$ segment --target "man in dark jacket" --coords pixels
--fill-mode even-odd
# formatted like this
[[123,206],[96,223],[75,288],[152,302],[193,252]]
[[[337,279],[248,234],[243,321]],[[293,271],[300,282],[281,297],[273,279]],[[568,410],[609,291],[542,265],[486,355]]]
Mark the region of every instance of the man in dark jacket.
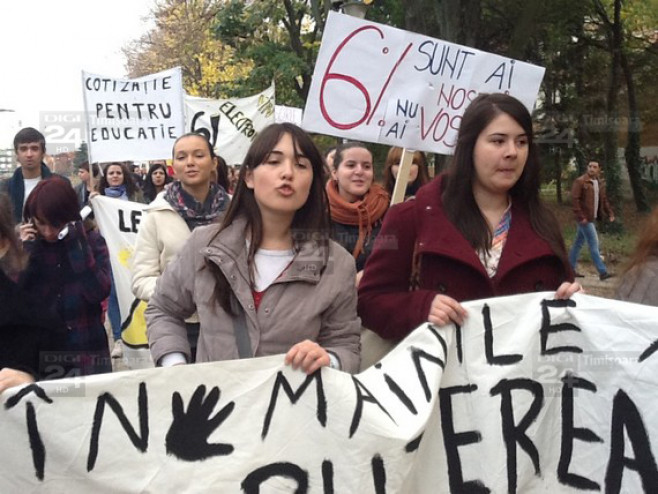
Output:
[[50,178],[53,174],[43,161],[46,146],[44,134],[33,128],[27,127],[19,131],[14,138],[14,148],[20,167],[16,169],[12,177],[5,181],[0,189],[8,194],[12,203],[14,222],[18,224],[21,220],[23,207],[30,193],[40,180]]
[[[608,272],[600,256],[598,239],[595,222],[605,214],[612,223],[615,218],[607,198],[605,184],[603,180],[599,178],[600,170],[599,162],[589,161],[587,168],[587,172],[574,181],[571,194],[574,212],[577,223],[577,234],[569,255],[570,263],[575,273],[577,263],[581,248],[586,240],[589,247],[590,255],[602,281],[614,276]],[[583,276],[577,273],[576,276]]]

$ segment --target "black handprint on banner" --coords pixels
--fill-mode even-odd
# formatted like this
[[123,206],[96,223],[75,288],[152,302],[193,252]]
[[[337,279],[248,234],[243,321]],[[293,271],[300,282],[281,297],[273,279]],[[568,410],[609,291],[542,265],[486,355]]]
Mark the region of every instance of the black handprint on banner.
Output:
[[219,388],[214,386],[206,398],[206,385],[199,385],[193,394],[186,411],[180,393],[176,392],[172,395],[172,408],[173,420],[170,428],[166,436],[166,447],[167,453],[185,461],[197,461],[206,459],[213,456],[230,455],[234,449],[233,445],[222,443],[208,443],[208,438],[214,431],[233,411],[235,403],[231,402],[225,406],[213,417],[210,416],[219,400],[220,394]]

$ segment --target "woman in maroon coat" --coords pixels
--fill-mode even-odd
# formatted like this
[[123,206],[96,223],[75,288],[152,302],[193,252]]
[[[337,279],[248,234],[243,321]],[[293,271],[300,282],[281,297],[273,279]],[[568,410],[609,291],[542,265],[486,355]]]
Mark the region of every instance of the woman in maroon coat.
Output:
[[573,278],[559,224],[551,212],[539,201],[540,169],[534,142],[531,116],[521,102],[505,94],[482,94],[473,100],[463,115],[454,156],[448,172],[419,190],[415,199],[389,209],[380,234],[385,241],[378,244],[368,261],[359,290],[358,310],[364,325],[387,339],[400,339],[425,321],[441,326],[451,322],[462,323],[467,313],[459,302],[535,291],[556,290],[556,298],[567,298],[582,288]]

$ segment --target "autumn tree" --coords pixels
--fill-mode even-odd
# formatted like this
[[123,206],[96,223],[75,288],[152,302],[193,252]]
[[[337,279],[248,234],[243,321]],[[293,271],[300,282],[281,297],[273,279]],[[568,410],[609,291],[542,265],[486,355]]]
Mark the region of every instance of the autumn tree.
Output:
[[123,49],[126,60],[126,67],[130,77],[137,77],[180,66],[182,70],[184,87],[188,94],[216,98],[231,94],[251,69],[252,64],[244,60],[236,60],[234,49],[215,37],[214,30],[217,15],[224,7],[224,1],[216,0],[165,0],[158,3],[151,14],[155,26],[139,39],[131,43]]

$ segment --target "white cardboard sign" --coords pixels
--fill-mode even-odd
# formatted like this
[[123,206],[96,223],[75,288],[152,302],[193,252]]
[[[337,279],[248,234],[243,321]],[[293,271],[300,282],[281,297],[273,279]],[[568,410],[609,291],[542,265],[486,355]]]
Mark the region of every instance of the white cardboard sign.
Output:
[[358,140],[445,154],[452,154],[463,111],[479,93],[501,92],[513,95],[532,111],[545,69],[531,64],[341,14],[331,12],[327,21],[304,113],[303,126],[306,130]]

